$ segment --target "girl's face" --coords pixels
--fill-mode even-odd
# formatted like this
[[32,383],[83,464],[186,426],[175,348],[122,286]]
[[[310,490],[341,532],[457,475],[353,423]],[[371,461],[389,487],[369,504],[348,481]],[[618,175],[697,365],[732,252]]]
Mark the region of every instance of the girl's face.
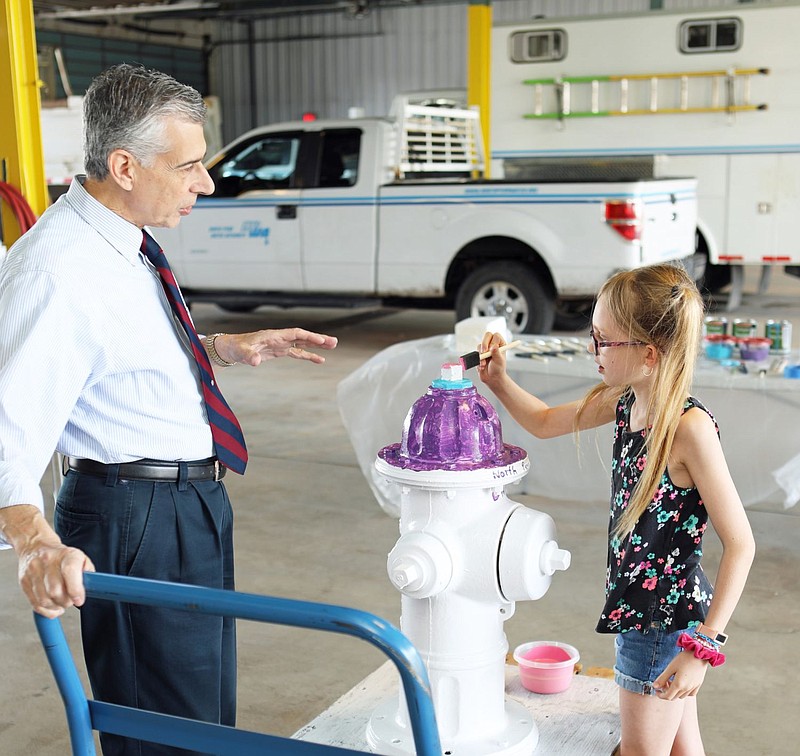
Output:
[[592,338],[588,348],[593,355],[603,381],[610,387],[633,385],[645,379],[643,371],[645,364],[646,345],[633,340],[627,330],[620,327],[611,317],[602,296],[597,302],[593,313],[591,331]]

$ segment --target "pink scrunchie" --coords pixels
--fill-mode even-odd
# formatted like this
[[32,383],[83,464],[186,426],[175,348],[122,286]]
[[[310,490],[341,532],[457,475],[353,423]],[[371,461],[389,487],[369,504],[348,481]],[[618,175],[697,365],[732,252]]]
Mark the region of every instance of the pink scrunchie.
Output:
[[696,658],[707,661],[714,667],[720,666],[725,663],[726,658],[724,654],[718,651],[707,648],[687,633],[682,633],[678,639],[677,644],[680,648],[690,650]]

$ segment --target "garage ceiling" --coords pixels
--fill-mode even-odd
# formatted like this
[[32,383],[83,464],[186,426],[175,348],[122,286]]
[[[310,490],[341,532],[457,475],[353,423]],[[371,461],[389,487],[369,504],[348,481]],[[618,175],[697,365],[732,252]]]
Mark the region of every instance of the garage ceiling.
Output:
[[357,17],[367,15],[372,8],[443,3],[449,0],[294,0],[191,0],[33,0],[35,18],[46,19],[87,21],[118,16],[137,18],[173,18],[180,17],[193,19],[236,18],[246,19],[338,11]]

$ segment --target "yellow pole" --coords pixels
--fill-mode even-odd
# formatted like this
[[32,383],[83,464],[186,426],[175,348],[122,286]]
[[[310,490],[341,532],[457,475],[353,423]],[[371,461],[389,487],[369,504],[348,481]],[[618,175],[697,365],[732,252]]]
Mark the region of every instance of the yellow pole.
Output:
[[478,106],[480,113],[480,119],[483,142],[485,165],[485,176],[490,177],[490,116],[491,38],[492,16],[491,0],[470,0],[468,8],[467,90],[467,102],[469,106]]
[[[38,217],[50,203],[45,178],[41,130],[39,80],[32,3],[28,0],[0,0],[0,114],[0,179],[10,184],[20,191]],[[3,202],[2,215],[3,243],[9,247],[21,234],[16,218]]]

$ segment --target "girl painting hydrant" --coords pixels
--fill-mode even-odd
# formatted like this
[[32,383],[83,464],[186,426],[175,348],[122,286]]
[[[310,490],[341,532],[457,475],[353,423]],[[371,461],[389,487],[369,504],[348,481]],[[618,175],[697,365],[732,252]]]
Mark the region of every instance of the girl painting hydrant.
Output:
[[[713,415],[690,392],[702,332],[703,301],[694,283],[683,268],[665,264],[621,272],[609,279],[600,290],[592,317],[589,350],[594,356],[601,382],[580,400],[551,407],[523,389],[507,374],[502,335],[486,333],[480,350],[493,353],[478,366],[480,378],[488,386],[518,424],[538,438],[551,438],[613,422],[613,445],[606,598],[596,631],[616,634],[615,678],[620,690],[621,741],[616,751],[622,756],[657,755],[702,756],[703,752],[695,698],[709,668],[724,663],[725,630],[741,595],[756,550],[751,528],[726,464]],[[700,566],[703,535],[709,520],[724,547],[714,589]]]

